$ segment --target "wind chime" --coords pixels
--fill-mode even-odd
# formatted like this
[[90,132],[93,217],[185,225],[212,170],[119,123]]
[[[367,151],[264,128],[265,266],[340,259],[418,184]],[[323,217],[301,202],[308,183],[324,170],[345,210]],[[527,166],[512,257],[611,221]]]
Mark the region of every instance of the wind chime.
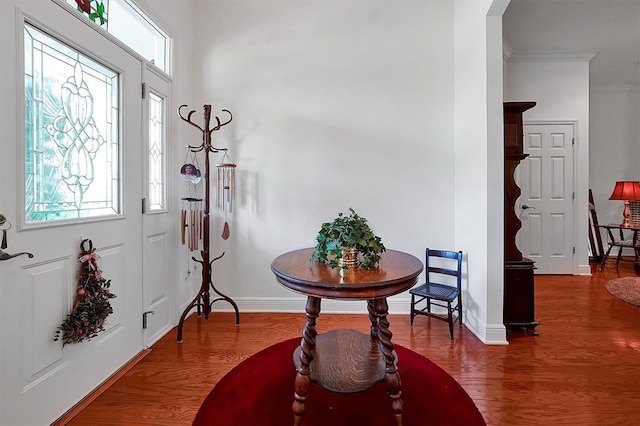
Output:
[[[199,130],[202,135],[202,143],[198,145],[187,145],[188,150],[185,162],[181,169],[181,175],[193,185],[192,192],[182,199],[187,204],[183,206],[181,217],[182,235],[182,245],[189,243],[189,251],[198,251],[200,241],[202,245],[200,252],[202,259],[191,258],[196,262],[202,265],[202,279],[200,288],[197,295],[182,313],[177,330],[177,341],[182,343],[182,332],[184,320],[189,312],[196,306],[199,317],[202,313],[207,320],[213,303],[220,300],[225,300],[233,306],[236,314],[236,324],[239,324],[239,311],[235,302],[229,297],[217,290],[212,281],[212,266],[213,262],[223,257],[225,252],[210,261],[210,176],[210,154],[223,152],[223,158],[215,165],[217,169],[216,204],[225,212],[225,222],[222,234],[222,238],[226,240],[230,236],[227,214],[232,212],[235,195],[235,165],[228,156],[227,149],[214,147],[211,142],[212,134],[231,122],[233,117],[229,110],[221,110],[229,115],[229,119],[223,123],[217,116],[213,117],[217,123],[211,128],[211,105],[204,105],[204,126],[202,127],[192,121],[193,109],[185,116],[181,111],[188,105],[181,105],[178,109],[178,114],[181,119]],[[204,153],[204,179],[198,166],[197,157],[198,153]],[[201,199],[196,195],[197,190],[196,186],[202,179],[204,187],[204,194]],[[219,297],[211,301],[210,297],[210,290],[214,291]],[[192,158],[192,162],[186,162],[190,153]]]
[[217,190],[216,192],[217,206],[222,209],[225,215],[225,221],[222,234],[222,238],[225,240],[229,238],[230,234],[227,218],[227,213],[233,213],[233,205],[235,198],[235,171],[236,165],[231,160],[226,151],[225,151],[220,161],[216,164],[217,170]]
[[[181,211],[181,245],[187,245],[189,252],[198,251],[200,247],[200,242],[202,239],[202,198],[199,197],[197,185],[201,180],[201,173],[195,153],[188,149],[184,164],[181,168],[180,172],[183,179],[187,181],[187,195],[181,198],[183,203]],[[188,157],[191,153],[191,162],[188,162]]]

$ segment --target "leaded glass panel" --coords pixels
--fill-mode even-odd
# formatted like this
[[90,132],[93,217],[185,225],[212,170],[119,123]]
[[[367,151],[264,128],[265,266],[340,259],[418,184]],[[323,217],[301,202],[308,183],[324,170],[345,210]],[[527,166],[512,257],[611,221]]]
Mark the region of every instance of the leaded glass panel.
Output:
[[44,222],[121,214],[121,196],[118,74],[30,25],[26,23],[24,32],[25,62],[25,222]]
[[148,174],[149,186],[148,191],[149,207],[150,211],[166,209],[165,202],[166,187],[164,178],[165,174],[165,111],[165,100],[153,93],[150,93],[149,100],[148,162]]

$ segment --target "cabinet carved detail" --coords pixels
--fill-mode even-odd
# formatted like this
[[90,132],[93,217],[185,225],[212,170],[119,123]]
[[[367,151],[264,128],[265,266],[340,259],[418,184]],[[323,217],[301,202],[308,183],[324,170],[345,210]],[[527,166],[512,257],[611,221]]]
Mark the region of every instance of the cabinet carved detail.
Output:
[[505,232],[504,236],[505,254],[505,260],[522,260],[522,254],[516,245],[515,240],[516,234],[521,226],[521,222],[515,211],[515,204],[521,193],[520,189],[516,184],[514,177],[514,172],[520,161],[527,157],[523,152],[523,134],[522,113],[536,105],[536,102],[504,102],[504,150],[505,154],[504,173],[504,208]]

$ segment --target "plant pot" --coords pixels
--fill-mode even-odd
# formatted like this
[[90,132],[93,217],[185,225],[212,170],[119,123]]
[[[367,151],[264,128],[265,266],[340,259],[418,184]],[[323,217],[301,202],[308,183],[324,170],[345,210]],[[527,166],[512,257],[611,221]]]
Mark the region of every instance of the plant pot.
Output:
[[339,266],[341,270],[353,268],[357,266],[358,254],[358,249],[355,247],[343,247],[342,252],[342,256],[339,261]]

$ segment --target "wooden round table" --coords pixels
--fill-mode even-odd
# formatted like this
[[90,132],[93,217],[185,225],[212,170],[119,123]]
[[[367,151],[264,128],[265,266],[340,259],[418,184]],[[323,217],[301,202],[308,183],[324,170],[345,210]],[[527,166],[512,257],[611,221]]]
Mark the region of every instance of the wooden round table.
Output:
[[[295,425],[299,424],[305,411],[311,380],[332,391],[347,393],[363,391],[384,380],[391,402],[391,408],[398,425],[402,424],[401,382],[396,366],[397,360],[387,318],[388,310],[387,297],[406,291],[414,285],[423,269],[423,263],[413,255],[389,249],[381,255],[379,266],[370,270],[360,267],[348,270],[342,273],[310,258],[314,248],[307,248],[286,253],[276,258],[270,267],[279,283],[292,290],[307,296],[306,311],[306,321],[300,347],[294,352],[294,361],[297,371],[294,388],[293,412]],[[370,335],[351,330],[334,330],[317,337],[316,320],[319,315],[322,298],[366,300],[371,326]]]

